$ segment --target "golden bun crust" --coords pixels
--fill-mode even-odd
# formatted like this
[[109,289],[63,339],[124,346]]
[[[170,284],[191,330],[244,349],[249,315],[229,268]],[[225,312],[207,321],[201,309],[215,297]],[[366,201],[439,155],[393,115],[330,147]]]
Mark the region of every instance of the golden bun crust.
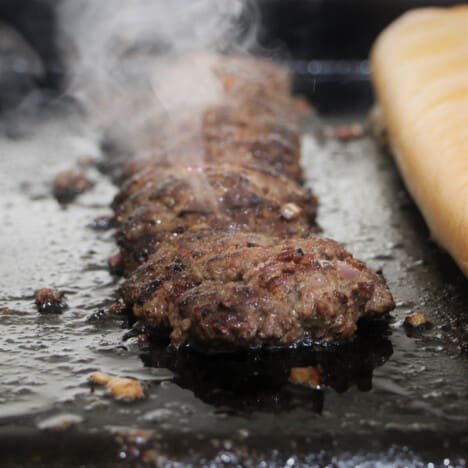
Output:
[[466,276],[468,276],[468,4],[449,8],[428,8],[412,10],[398,19],[382,32],[375,43],[371,53],[372,78],[378,101],[381,107],[391,146],[400,170],[408,189],[421,211],[435,241],[450,253]]

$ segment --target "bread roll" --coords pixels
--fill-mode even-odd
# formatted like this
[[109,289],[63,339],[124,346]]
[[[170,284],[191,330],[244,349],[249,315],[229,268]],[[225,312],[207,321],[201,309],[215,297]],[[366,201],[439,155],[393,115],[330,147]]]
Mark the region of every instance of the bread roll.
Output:
[[435,241],[449,252],[466,276],[468,276],[468,4],[449,8],[428,8],[412,10],[401,17],[383,31],[374,45],[371,55],[372,78],[387,130],[391,147],[406,185],[424,217]]

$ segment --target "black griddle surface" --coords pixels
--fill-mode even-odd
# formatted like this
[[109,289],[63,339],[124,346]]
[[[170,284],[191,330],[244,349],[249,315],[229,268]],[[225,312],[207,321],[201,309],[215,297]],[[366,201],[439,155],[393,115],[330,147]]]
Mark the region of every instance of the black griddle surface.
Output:
[[[354,342],[336,349],[308,349],[207,357],[197,353],[167,351],[163,344],[151,348],[139,345],[135,337],[123,342],[126,324],[120,319],[89,321],[90,315],[111,303],[117,284],[107,271],[106,258],[115,248],[111,230],[96,230],[89,226],[96,217],[111,214],[108,207],[115,190],[104,176],[92,171],[95,188],[64,208],[51,197],[48,184],[56,172],[74,165],[78,156],[90,151],[86,138],[76,139],[76,120],[63,110],[36,118],[13,138],[0,139],[1,198],[0,203],[0,306],[2,338],[0,342],[0,458],[3,466],[117,466],[151,464],[230,466],[373,466],[380,461],[385,466],[466,465],[468,449],[467,283],[451,262],[429,239],[429,234],[401,182],[390,157],[368,137],[345,143],[322,137],[318,120],[311,121],[304,136],[303,164],[309,184],[320,197],[319,221],[327,235],[344,243],[353,254],[384,274],[398,303],[390,322],[364,324]],[[90,388],[86,377],[94,370],[138,378],[149,387],[144,401],[128,404],[111,401],[100,388]],[[49,285],[66,291],[69,308],[60,316],[39,315],[33,303],[33,290]],[[289,368],[313,365],[321,370],[325,384],[321,390],[306,389],[288,383]],[[418,308],[434,323],[431,329],[408,337],[402,323],[404,316]],[[45,429],[61,416],[78,421],[68,430]],[[328,119],[328,124],[364,119],[364,114]]]

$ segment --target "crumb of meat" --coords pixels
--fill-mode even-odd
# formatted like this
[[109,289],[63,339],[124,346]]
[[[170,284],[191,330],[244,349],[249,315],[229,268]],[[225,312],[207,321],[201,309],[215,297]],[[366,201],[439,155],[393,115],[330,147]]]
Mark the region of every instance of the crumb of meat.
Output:
[[294,384],[306,385],[314,389],[319,389],[321,386],[321,376],[318,370],[314,367],[297,367],[291,369],[290,374],[289,381]]
[[123,303],[119,302],[115,302],[110,305],[108,309],[109,314],[116,315],[121,314],[125,311],[126,307]]
[[298,218],[301,214],[302,210],[297,204],[293,203],[287,203],[281,207],[281,216],[287,220]]
[[142,333],[138,335],[137,334],[137,339],[139,344],[144,344],[148,342],[149,341],[149,337],[146,334]]
[[142,387],[138,380],[130,378],[115,377],[101,372],[94,372],[89,376],[89,380],[94,383],[101,385],[105,385],[107,389],[114,398],[118,400],[131,401],[143,398],[144,396],[144,392]]
[[404,325],[408,327],[413,328],[426,327],[430,325],[430,323],[424,314],[420,311],[415,311],[411,313],[405,318]]
[[55,198],[61,203],[66,203],[70,202],[78,196],[78,195],[91,188],[93,184],[86,177],[81,171],[74,169],[70,169],[59,173],[55,176],[53,184],[53,193]]
[[359,123],[353,123],[348,125],[333,127],[329,126],[325,126],[324,133],[326,137],[332,138],[344,141],[360,138],[364,135],[364,130],[363,126]]
[[35,301],[37,308],[40,313],[53,313],[57,314],[62,313],[66,306],[64,299],[64,292],[56,290],[49,288],[43,288],[35,291],[34,295]]

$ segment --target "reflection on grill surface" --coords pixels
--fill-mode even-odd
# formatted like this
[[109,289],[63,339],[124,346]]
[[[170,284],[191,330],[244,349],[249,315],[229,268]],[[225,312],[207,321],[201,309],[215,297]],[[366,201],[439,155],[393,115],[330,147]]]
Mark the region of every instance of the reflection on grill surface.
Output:
[[[354,341],[333,347],[301,348],[287,350],[253,351],[242,353],[205,355],[190,351],[169,352],[164,345],[152,347],[148,353],[141,356],[145,366],[168,368],[176,374],[174,383],[193,392],[196,397],[224,412],[247,413],[254,411],[269,412],[288,411],[294,408],[303,408],[320,414],[326,405],[326,392],[329,387],[338,393],[345,392],[355,385],[359,391],[366,392],[372,388],[372,377],[374,369],[383,365],[393,353],[391,341],[380,333],[375,333],[375,324],[366,330],[364,325]],[[311,368],[317,373],[321,387],[313,388],[309,385],[292,383],[291,372],[295,368]]]

